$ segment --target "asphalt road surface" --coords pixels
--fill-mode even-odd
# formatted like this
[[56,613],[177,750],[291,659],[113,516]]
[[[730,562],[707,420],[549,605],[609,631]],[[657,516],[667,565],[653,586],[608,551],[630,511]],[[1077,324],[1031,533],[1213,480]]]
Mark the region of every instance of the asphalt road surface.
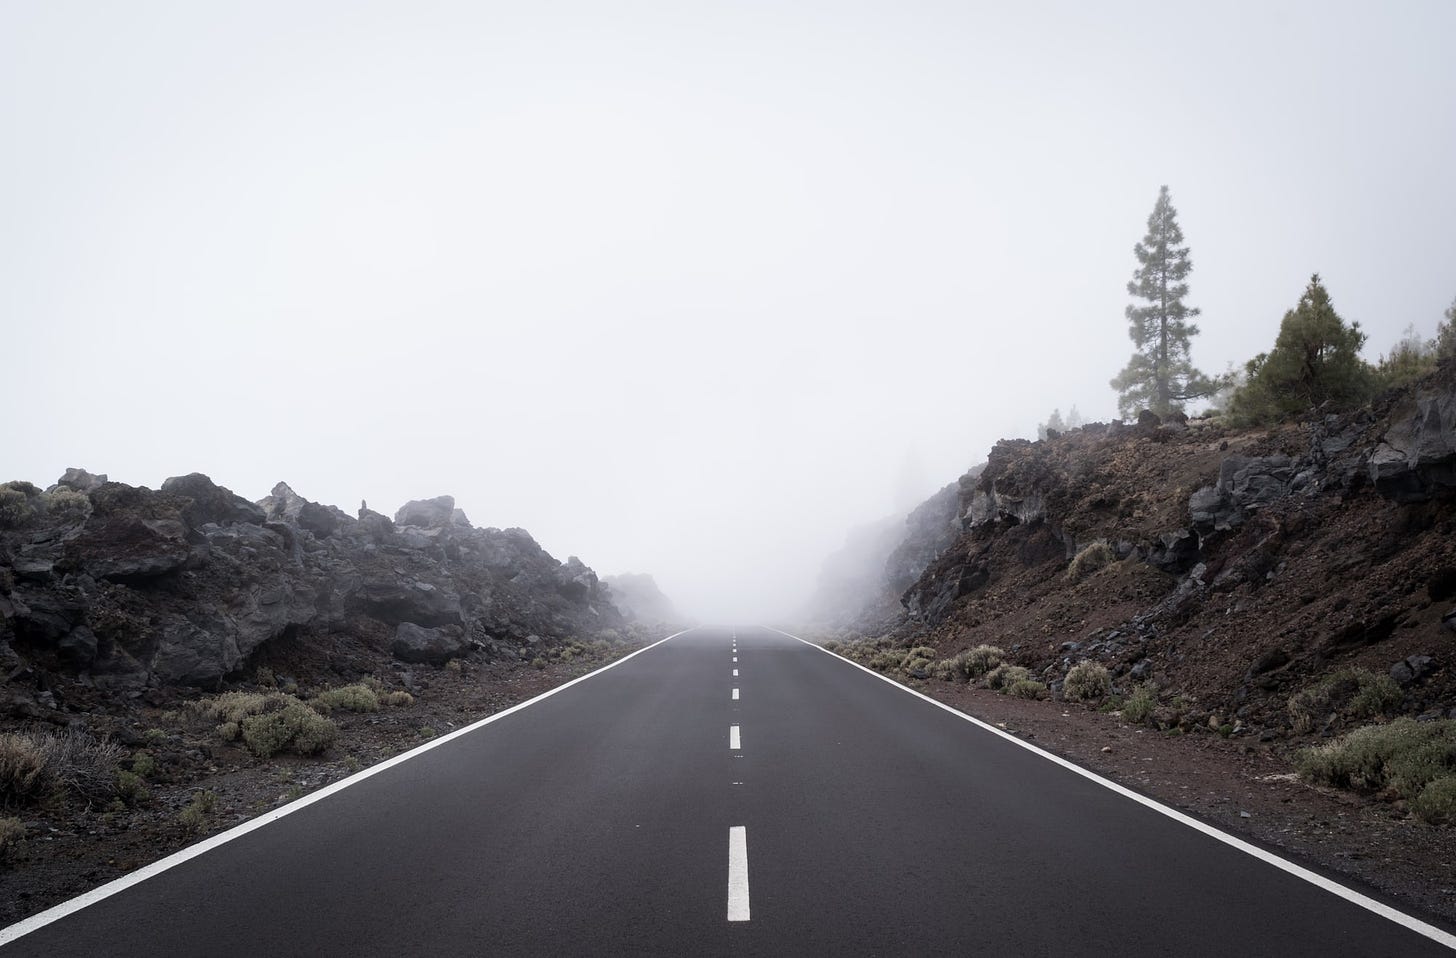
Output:
[[24,934],[0,949],[0,956],[528,955],[673,955],[1304,956],[1450,956],[1448,946],[1180,822],[804,643],[773,631],[693,630]]

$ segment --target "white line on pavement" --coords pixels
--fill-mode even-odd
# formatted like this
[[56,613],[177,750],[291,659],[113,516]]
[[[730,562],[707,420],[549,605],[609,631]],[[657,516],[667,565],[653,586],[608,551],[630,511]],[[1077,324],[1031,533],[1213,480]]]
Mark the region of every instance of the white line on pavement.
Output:
[[738,677],[739,673],[738,669],[734,668],[732,671],[734,677]]
[[1456,936],[1406,913],[1239,838],[1040,748],[986,722],[969,715],[814,643],[771,627],[765,628],[804,643],[906,692],[1133,801],[1318,887],[1334,895],[1450,948],[1456,949]]
[[729,855],[728,878],[727,919],[729,922],[750,920],[746,826],[734,826],[729,828]]
[[0,945],[6,944],[82,909],[284,817],[390,768],[528,707],[617,666],[693,629],[688,629],[674,634],[616,660],[598,669],[417,747],[302,797],[286,805],[181,850],[136,871],[0,930]]
[[732,688],[732,700],[739,700],[740,696],[740,690],[737,688]]
[[733,724],[730,728],[730,750],[741,750],[740,731],[740,726]]

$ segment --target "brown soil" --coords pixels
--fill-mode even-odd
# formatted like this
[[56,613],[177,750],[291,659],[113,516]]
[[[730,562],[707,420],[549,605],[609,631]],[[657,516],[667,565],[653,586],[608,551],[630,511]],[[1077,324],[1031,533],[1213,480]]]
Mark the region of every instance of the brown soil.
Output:
[[[0,869],[0,928],[27,917],[388,758],[597,669],[641,646],[635,643],[592,652],[568,661],[541,662],[541,667],[517,662],[461,662],[459,669],[363,661],[361,647],[351,648],[349,665],[374,674],[390,688],[410,690],[415,702],[370,713],[332,712],[340,734],[336,744],[319,757],[280,754],[268,759],[257,759],[238,743],[225,743],[210,729],[178,716],[174,694],[154,694],[152,702],[122,714],[90,713],[84,725],[92,733],[127,745],[130,756],[143,751],[154,757],[157,767],[146,782],[147,796],[129,806],[116,802],[104,807],[61,792],[36,805],[7,811],[23,820],[28,836]],[[313,671],[306,660],[319,658],[312,648],[292,664],[300,677],[313,674],[315,689],[348,682],[331,671]],[[180,814],[202,792],[215,795],[215,803],[196,829],[185,826]],[[332,665],[339,665],[339,650],[333,650]]]

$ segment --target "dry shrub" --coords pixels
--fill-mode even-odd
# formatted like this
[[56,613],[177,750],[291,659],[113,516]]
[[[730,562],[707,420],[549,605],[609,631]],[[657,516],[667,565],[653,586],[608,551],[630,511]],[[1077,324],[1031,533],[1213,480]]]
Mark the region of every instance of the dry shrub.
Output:
[[1115,561],[1116,556],[1109,544],[1103,540],[1097,540],[1079,551],[1068,566],[1066,578],[1073,582],[1077,582]]
[[1091,661],[1083,661],[1070,669],[1064,681],[1063,694],[1067,700],[1093,702],[1101,700],[1112,693],[1111,677],[1105,666]]

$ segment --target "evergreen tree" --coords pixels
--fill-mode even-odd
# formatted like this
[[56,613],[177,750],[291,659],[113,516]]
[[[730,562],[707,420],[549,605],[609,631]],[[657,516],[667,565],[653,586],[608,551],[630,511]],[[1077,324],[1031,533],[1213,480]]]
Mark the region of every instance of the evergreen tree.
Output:
[[1295,308],[1284,315],[1274,349],[1249,361],[1246,367],[1247,382],[1234,397],[1231,410],[1236,419],[1251,422],[1264,422],[1297,415],[1328,402],[1347,409],[1368,399],[1375,384],[1372,368],[1358,356],[1367,336],[1355,322],[1347,325],[1335,310],[1328,293],[1316,273]]
[[1142,305],[1130,304],[1125,311],[1135,351],[1125,369],[1110,383],[1119,393],[1119,411],[1129,419],[1141,409],[1149,409],[1160,416],[1182,410],[1188,400],[1214,394],[1220,383],[1206,377],[1192,366],[1189,356],[1190,339],[1200,331],[1192,321],[1201,312],[1184,304],[1189,289],[1185,281],[1193,266],[1166,187],[1162,187],[1147,226],[1147,236],[1133,248],[1139,264],[1127,288],[1130,295],[1146,302]]
[[1456,300],[1444,313],[1445,319],[1438,323],[1434,346],[1437,357],[1443,359],[1456,357]]

